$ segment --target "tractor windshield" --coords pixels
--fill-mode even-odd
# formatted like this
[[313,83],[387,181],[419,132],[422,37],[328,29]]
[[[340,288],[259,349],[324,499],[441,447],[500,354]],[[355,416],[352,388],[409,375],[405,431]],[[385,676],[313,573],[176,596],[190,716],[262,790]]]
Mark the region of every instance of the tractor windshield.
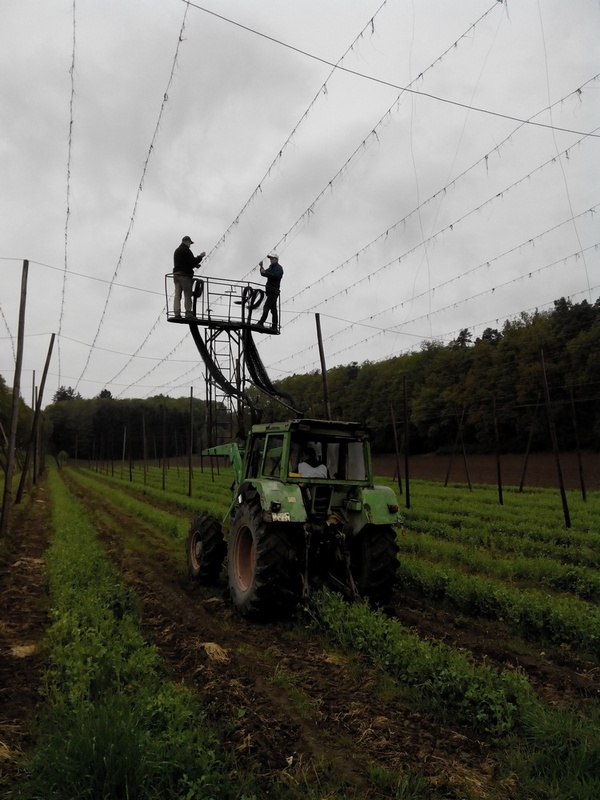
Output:
[[365,481],[369,480],[365,445],[362,441],[328,435],[326,436],[315,436],[307,439],[293,438],[290,450],[289,477],[302,477],[351,481]]

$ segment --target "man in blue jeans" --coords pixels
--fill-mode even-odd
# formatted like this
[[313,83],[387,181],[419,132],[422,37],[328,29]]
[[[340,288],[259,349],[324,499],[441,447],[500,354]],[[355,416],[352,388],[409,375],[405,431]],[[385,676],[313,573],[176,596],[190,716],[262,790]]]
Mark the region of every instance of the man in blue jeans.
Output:
[[265,270],[263,267],[263,261],[260,262],[260,274],[268,278],[265,287],[266,298],[261,317],[257,324],[264,326],[265,320],[270,311],[272,318],[272,330],[278,331],[278,300],[280,293],[280,283],[283,276],[283,267],[279,264],[277,253],[273,252],[268,255],[270,265]]
[[174,262],[173,277],[175,289],[174,302],[174,318],[181,318],[181,296],[183,291],[184,297],[184,304],[187,319],[193,319],[192,306],[192,286],[194,274],[194,269],[199,266],[206,253],[204,251],[198,256],[194,256],[190,248],[194,243],[189,236],[184,236],[181,243],[174,252],[173,258]]

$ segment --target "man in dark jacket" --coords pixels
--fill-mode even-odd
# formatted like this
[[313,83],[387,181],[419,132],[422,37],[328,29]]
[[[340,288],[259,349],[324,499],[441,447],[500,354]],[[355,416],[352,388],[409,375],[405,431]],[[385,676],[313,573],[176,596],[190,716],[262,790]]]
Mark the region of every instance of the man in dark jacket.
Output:
[[272,318],[272,330],[278,330],[278,301],[280,293],[280,283],[283,276],[283,269],[278,260],[278,256],[274,251],[268,255],[270,265],[265,270],[263,267],[263,261],[260,262],[260,274],[268,278],[265,287],[266,298],[261,317],[257,324],[264,325],[267,316],[270,311]]
[[174,252],[173,260],[174,262],[173,277],[175,289],[174,302],[174,318],[181,318],[181,294],[184,293],[184,302],[186,318],[194,318],[192,311],[192,286],[194,274],[194,270],[200,263],[206,254],[204,251],[198,256],[194,256],[190,248],[193,242],[189,236],[184,236],[181,243]]

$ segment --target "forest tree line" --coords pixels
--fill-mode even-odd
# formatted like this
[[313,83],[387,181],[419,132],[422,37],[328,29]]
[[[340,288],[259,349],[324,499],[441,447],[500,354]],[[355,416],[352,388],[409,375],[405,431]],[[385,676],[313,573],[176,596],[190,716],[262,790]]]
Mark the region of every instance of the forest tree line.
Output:
[[[386,453],[394,450],[393,417],[400,443],[406,440],[405,418],[408,422],[408,445],[411,453],[449,452],[460,435],[469,452],[494,452],[498,443],[501,452],[522,452],[529,446],[535,450],[550,450],[547,398],[560,449],[600,451],[600,300],[575,304],[562,297],[548,312],[524,313],[517,319],[506,322],[500,330],[488,328],[475,341],[466,328],[452,342],[427,341],[418,350],[378,362],[351,363],[327,371],[328,396],[332,419],[360,421],[371,428],[374,453]],[[60,387],[44,414],[50,453],[83,459],[171,457],[200,452],[203,447],[230,438],[240,426],[221,404],[212,409],[202,399],[155,397],[144,400],[117,400],[105,389],[94,399],[83,399],[69,387]],[[293,396],[306,417],[325,418],[326,408],[322,377],[318,371],[292,376],[276,383],[277,388]],[[262,421],[287,419],[292,412],[251,388],[262,411]],[[11,392],[0,378],[0,419],[6,431],[10,420]],[[23,403],[19,444],[28,435],[28,407]],[[190,402],[193,424],[190,432]]]

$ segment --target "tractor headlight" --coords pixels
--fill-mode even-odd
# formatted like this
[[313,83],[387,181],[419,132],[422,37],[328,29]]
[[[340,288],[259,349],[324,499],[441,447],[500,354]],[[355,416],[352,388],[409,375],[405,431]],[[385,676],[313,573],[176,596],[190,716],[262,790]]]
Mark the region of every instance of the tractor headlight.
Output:
[[271,501],[270,506],[270,508],[271,512],[278,513],[281,509],[281,502],[277,501]]

